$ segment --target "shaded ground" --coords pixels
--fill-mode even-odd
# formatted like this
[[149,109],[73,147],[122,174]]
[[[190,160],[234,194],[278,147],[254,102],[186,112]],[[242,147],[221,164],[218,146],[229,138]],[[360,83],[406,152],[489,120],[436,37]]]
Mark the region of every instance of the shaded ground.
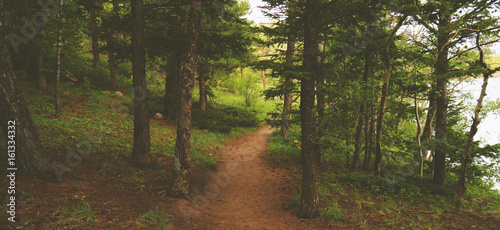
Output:
[[[395,229],[388,220],[389,216],[373,208],[374,204],[361,204],[348,193],[337,198],[346,216],[346,220],[328,224],[319,219],[313,220],[300,219],[295,216],[296,210],[288,210],[286,204],[299,184],[298,173],[284,167],[275,167],[266,154],[267,139],[271,132],[268,127],[263,127],[225,145],[218,157],[219,161],[217,169],[197,168],[192,172],[191,183],[192,197],[196,203],[195,205],[183,199],[169,197],[164,193],[172,180],[171,170],[172,162],[166,158],[157,158],[156,161],[167,161],[166,167],[143,170],[132,167],[124,155],[116,154],[113,159],[103,159],[98,156],[89,157],[74,171],[66,175],[64,183],[53,183],[22,177],[17,177],[17,224],[6,225],[6,215],[1,215],[0,229],[158,229],[143,216],[152,210],[163,210],[161,216],[169,222],[165,224],[165,229],[362,229]],[[498,218],[485,219],[471,213],[458,212],[447,215],[440,222],[444,229],[498,229],[500,223]],[[70,207],[81,207],[87,201],[94,215],[93,217],[75,215]],[[104,160],[112,162],[113,170],[119,170],[133,176],[124,177],[121,173],[110,173],[98,163]],[[432,211],[421,211],[422,222],[434,219]],[[400,212],[401,219],[416,213]],[[2,200],[5,204],[7,197],[5,192]],[[406,229],[412,229],[409,223],[405,223]],[[357,216],[351,213],[360,212]],[[69,212],[73,217],[67,217]],[[381,199],[376,202],[385,202]]]

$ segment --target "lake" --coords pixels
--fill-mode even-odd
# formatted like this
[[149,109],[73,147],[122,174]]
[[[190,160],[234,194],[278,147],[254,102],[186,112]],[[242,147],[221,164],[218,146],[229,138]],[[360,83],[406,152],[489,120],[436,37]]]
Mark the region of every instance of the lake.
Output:
[[[478,127],[478,131],[475,136],[474,140],[481,140],[482,145],[487,144],[493,145],[494,144],[500,143],[500,116],[494,114],[490,112],[487,116],[482,119]],[[455,90],[456,96],[461,97],[458,95],[470,94],[474,98],[465,99],[465,104],[470,105],[474,108],[477,102],[481,89],[483,82],[483,78],[478,78],[471,81],[464,82],[457,86]],[[483,105],[489,101],[493,101],[500,100],[500,79],[497,74],[497,78],[489,78],[486,94],[487,94],[484,100]],[[472,114],[472,108],[468,113],[467,117],[469,119],[467,123],[470,127]],[[495,188],[496,190],[500,191],[500,183],[496,183]]]

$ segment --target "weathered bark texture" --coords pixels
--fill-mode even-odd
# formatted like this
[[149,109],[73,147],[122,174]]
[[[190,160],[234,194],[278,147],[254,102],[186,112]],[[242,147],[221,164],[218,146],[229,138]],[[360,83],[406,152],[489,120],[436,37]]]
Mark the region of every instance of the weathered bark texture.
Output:
[[384,46],[385,58],[385,76],[383,82],[382,93],[379,108],[377,124],[376,143],[375,157],[374,168],[374,175],[380,175],[380,165],[382,158],[381,142],[382,132],[383,118],[385,113],[387,96],[388,94],[389,83],[392,72],[392,62],[390,50],[390,44],[394,36],[401,26],[407,17],[407,15],[403,15],[400,19],[397,25],[393,28],[391,33],[387,39]]
[[132,161],[138,166],[147,166],[152,164],[152,160],[150,150],[150,132],[148,111],[147,92],[145,66],[146,60],[145,56],[144,33],[144,25],[143,0],[131,0],[132,25],[133,29],[132,38],[133,60],[132,58],[133,70],[134,102],[135,109],[134,114],[134,144],[132,152]]
[[[11,64],[8,44],[5,32],[3,11],[4,1],[0,0],[0,126],[7,137],[11,135],[7,131],[15,131],[15,165],[9,165],[9,168],[16,168],[20,174],[32,177],[54,180],[55,176],[47,161],[45,153],[25,102],[22,90],[19,86]],[[9,124],[9,120],[15,122],[15,129],[7,127],[14,124]]]
[[194,86],[194,79],[196,70],[197,52],[197,45],[200,32],[202,0],[192,0],[189,14],[187,36],[187,51],[185,57],[184,65],[182,73],[177,123],[177,138],[175,148],[174,171],[174,183],[172,189],[172,195],[177,196],[183,196],[188,197],[188,182],[190,163],[191,122],[192,95]]
[[200,108],[202,111],[206,111],[208,100],[206,88],[207,84],[207,74],[206,67],[202,65],[200,65],[198,69],[199,85],[199,94]]
[[[448,56],[450,35],[448,31],[450,24],[450,16],[442,13],[438,24],[437,38],[438,36],[438,55],[435,67],[435,71],[437,75],[437,89],[436,120],[435,139],[440,143],[446,142],[447,120],[448,100],[447,79],[446,75],[449,69],[449,63]],[[433,181],[434,185],[445,186],[446,157],[446,151],[443,144],[438,144],[438,146],[435,150],[434,163],[434,172]]]
[[316,131],[316,119],[314,110],[315,100],[315,83],[317,58],[316,54],[318,45],[318,24],[317,15],[320,9],[320,0],[307,0],[305,8],[304,52],[304,57],[303,64],[304,70],[307,74],[301,81],[301,100],[300,104],[302,141],[301,150],[301,155],[303,171],[302,184],[302,189],[300,207],[298,215],[304,218],[314,218],[319,215],[318,207],[319,200],[318,191],[319,153],[316,149],[314,144]]
[[280,133],[287,140],[288,131],[291,117],[292,99],[293,83],[293,79],[289,71],[292,71],[293,65],[293,59],[295,52],[295,45],[296,41],[295,38],[290,36],[287,42],[287,48],[285,60],[288,70],[285,74],[284,89],[285,89],[284,98],[283,112],[281,124]]

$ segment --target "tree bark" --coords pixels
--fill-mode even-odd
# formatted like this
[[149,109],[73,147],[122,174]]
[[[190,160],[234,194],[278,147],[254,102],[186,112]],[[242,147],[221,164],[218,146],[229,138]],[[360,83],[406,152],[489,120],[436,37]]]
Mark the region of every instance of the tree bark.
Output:
[[318,36],[318,23],[316,15],[320,12],[320,0],[307,0],[305,8],[304,52],[303,67],[307,75],[301,79],[301,100],[300,104],[302,141],[301,150],[302,168],[303,166],[302,189],[300,207],[298,215],[303,218],[313,218],[317,217],[319,213],[318,208],[319,199],[318,192],[319,152],[315,149],[316,119],[314,110],[315,100],[315,83],[317,58]]
[[100,54],[98,48],[99,50],[99,35],[98,37],[99,32],[97,18],[95,12],[91,12],[90,15],[90,33],[92,49],[93,59],[93,68],[97,68],[100,67]]
[[134,104],[135,108],[134,115],[134,144],[132,154],[132,160],[136,166],[148,166],[152,164],[152,160],[150,150],[150,132],[148,110],[147,91],[145,67],[146,59],[145,55],[144,34],[144,25],[143,0],[131,0],[132,27],[133,31],[132,36],[132,45],[133,57],[132,61],[133,67]]
[[[449,66],[448,53],[449,48],[448,44],[450,37],[449,33],[447,32],[450,22],[450,16],[446,15],[440,15],[440,18],[438,26],[438,55],[435,67],[435,71],[437,75],[437,87],[436,122],[436,133],[435,137],[438,143],[442,143],[446,141],[447,121],[448,98],[447,83],[447,79],[445,75],[448,73]],[[440,186],[445,186],[446,158],[446,151],[443,144],[438,144],[438,146],[435,151],[434,162],[434,169],[433,184]]]
[[59,9],[59,25],[57,38],[56,59],[57,59],[56,74],[55,96],[55,117],[60,117],[61,111],[60,89],[61,67],[61,58],[62,40],[63,18],[63,12],[62,14],[63,6],[63,0],[60,0]]
[[182,67],[181,61],[178,55],[173,55],[168,58],[167,62],[165,90],[163,110],[165,117],[168,119],[175,121],[177,120],[178,110],[179,91],[180,83],[180,78]]
[[[290,72],[285,72],[284,90],[285,88],[284,99],[283,112],[281,124],[280,133],[285,139],[287,139],[288,131],[290,123],[292,103],[293,79]],[[292,71],[293,65],[293,57],[295,53],[295,45],[296,41],[294,37],[290,36],[288,38],[286,55],[285,59],[286,65],[289,69],[287,71]]]
[[[104,29],[105,31],[106,42],[107,46],[108,60],[110,70],[111,88],[112,91],[118,91],[118,89],[116,79],[116,64],[114,56],[114,46],[113,33],[111,29],[112,25],[110,24],[113,22],[108,22]],[[118,9],[116,4],[118,3],[114,2],[113,3],[113,11],[117,11]]]
[[390,50],[390,44],[394,36],[401,26],[407,17],[407,15],[403,15],[400,19],[397,25],[393,28],[391,33],[387,39],[384,46],[385,58],[386,58],[385,63],[386,64],[385,71],[385,75],[383,83],[382,92],[379,110],[378,115],[377,125],[376,142],[376,146],[374,168],[374,175],[380,175],[380,165],[382,158],[381,142],[382,132],[383,118],[385,113],[386,103],[388,93],[389,83],[392,72],[392,62]]
[[[48,163],[45,152],[42,146],[34,124],[25,102],[22,90],[19,86],[17,78],[13,71],[5,29],[4,16],[3,12],[4,0],[0,0],[0,109],[0,126],[10,142],[9,136],[14,136],[15,148],[14,156],[16,159],[15,164],[7,166],[10,168],[17,168],[17,172],[23,175],[36,178],[54,180],[55,176]],[[16,133],[8,133],[13,130]],[[10,127],[12,124],[14,128]]]
[[[367,105],[367,100],[368,98],[367,93],[369,89],[369,77],[371,74],[372,62],[372,58],[368,49],[365,54],[365,67],[363,77],[364,86],[363,101],[360,105],[360,112],[356,129],[355,140],[355,149],[353,157],[353,161],[351,165],[351,171],[357,171],[359,166],[360,157],[362,141],[362,136],[363,128],[366,117],[365,112]],[[365,148],[366,150],[366,145]]]
[[186,52],[181,83],[177,125],[177,138],[175,148],[174,171],[174,182],[172,190],[172,195],[177,196],[183,196],[188,197],[188,182],[190,163],[191,122],[191,116],[192,96],[194,85],[194,78],[196,70],[197,52],[197,44],[199,39],[202,9],[201,10],[203,2],[200,0],[193,0],[191,3],[188,22],[187,39],[187,52]]
[[200,108],[202,111],[206,111],[208,101],[206,87],[207,81],[206,83],[207,74],[206,67],[202,65],[200,65],[198,69],[199,69],[198,73],[199,79],[199,94]]
[[424,158],[423,151],[421,147],[421,141],[422,127],[419,114],[418,104],[417,97],[417,93],[415,93],[414,98],[415,114],[417,126],[416,139],[417,144],[419,149],[417,150],[417,154],[419,158],[419,172],[420,176],[423,176],[423,168]]
[[42,47],[40,46],[38,47],[37,58],[37,77],[38,87],[40,90],[44,90],[47,88],[46,77],[44,70],[44,52]]

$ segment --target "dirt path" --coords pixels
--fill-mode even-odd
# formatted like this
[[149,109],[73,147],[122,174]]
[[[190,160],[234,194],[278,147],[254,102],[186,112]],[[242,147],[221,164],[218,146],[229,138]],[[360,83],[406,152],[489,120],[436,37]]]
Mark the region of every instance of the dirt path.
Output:
[[176,227],[186,229],[319,229],[318,220],[300,220],[289,211],[285,209],[285,203],[290,197],[290,190],[294,187],[288,171],[272,167],[269,161],[265,156],[268,138],[272,130],[267,126],[245,135],[241,138],[225,146],[220,158],[219,167],[216,172],[209,173],[211,180],[207,181],[203,187],[193,189],[196,194],[193,198],[198,204],[194,206],[186,201],[180,201],[176,204],[185,221]]

